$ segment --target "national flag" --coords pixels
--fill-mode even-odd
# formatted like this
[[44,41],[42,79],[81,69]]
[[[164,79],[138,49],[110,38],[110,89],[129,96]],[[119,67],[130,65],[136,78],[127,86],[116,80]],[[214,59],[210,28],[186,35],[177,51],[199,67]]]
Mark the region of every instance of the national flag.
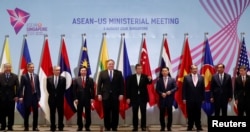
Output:
[[207,115],[207,116],[211,116],[212,115],[214,111],[214,107],[213,103],[210,102],[210,93],[211,81],[213,74],[217,73],[216,72],[214,67],[213,60],[211,53],[210,46],[208,40],[208,38],[206,38],[205,43],[204,57],[203,60],[204,63],[201,69],[201,75],[204,76],[205,86],[205,101],[202,105],[203,110],[204,110]]
[[[146,45],[146,40],[147,39],[143,38],[142,47],[140,54],[140,64],[142,65],[142,69],[143,69],[142,73],[152,77],[152,76],[149,60],[148,53]],[[158,103],[158,96],[154,87],[154,84],[152,83],[148,85],[147,86],[149,97],[149,105],[152,106]]]
[[[79,61],[79,67],[85,66],[87,69],[87,76],[91,75],[91,69],[89,61],[88,52],[87,46],[87,42],[86,38],[83,38],[83,42],[81,50],[81,57]],[[78,75],[80,75],[80,67],[79,70]]]
[[182,88],[184,76],[190,73],[190,67],[192,64],[192,60],[189,46],[188,37],[186,36],[184,44],[184,49],[182,54],[180,58],[180,62],[179,69],[177,76],[177,85],[178,89],[175,94],[175,100],[176,100],[178,104],[178,108],[180,108],[180,109],[184,115],[185,117],[186,118],[187,118],[186,107],[187,106],[183,103],[182,96]]
[[46,85],[47,81],[47,77],[53,75],[53,70],[51,58],[50,53],[48,38],[46,37],[45,36],[45,40],[42,54],[41,59],[39,73],[40,88],[41,92],[41,98],[39,102],[39,104],[43,111],[45,115],[45,119],[50,122],[50,113],[48,103],[48,93]]
[[[126,46],[125,38],[123,36],[121,39],[120,52],[119,52],[117,68],[118,70],[122,71],[122,72],[124,79],[124,85],[126,85],[126,80],[128,76],[132,75],[132,73],[129,60]],[[129,106],[126,101],[126,88],[124,91],[124,96],[123,100],[120,101],[120,114],[123,119],[125,119],[125,112],[129,107]]]
[[[10,36],[6,35],[4,43],[4,45],[2,53],[1,64],[0,62],[1,66],[1,70],[3,73],[4,69],[4,65],[5,63],[9,63],[12,64],[11,56],[10,56],[9,41],[9,37]],[[13,65],[12,68],[13,70]]]
[[[238,71],[240,66],[244,65],[245,66],[246,66],[248,73],[250,70],[249,61],[247,51],[245,42],[245,38],[243,36],[242,41],[240,47],[239,56],[237,60],[237,75],[239,75],[239,72]],[[238,111],[237,106],[238,105],[234,104],[234,110],[237,115],[238,113]]]
[[[19,74],[19,79],[21,76],[22,75],[27,73],[27,64],[31,62],[31,59],[28,47],[27,40],[28,39],[24,38],[23,49],[23,50],[21,58],[20,67]],[[24,119],[24,108],[23,103],[17,102],[17,106],[16,107],[19,112]]]
[[[107,68],[106,60],[107,61],[109,59],[107,45],[106,34],[104,34],[103,37],[102,41],[101,50],[99,55],[98,64],[95,80],[97,82],[98,80],[99,72],[103,70],[106,70]],[[104,115],[103,110],[102,101],[99,101],[97,95],[95,98],[94,104],[94,108],[98,114],[101,119],[103,119]]]
[[167,38],[165,36],[163,39],[163,44],[161,54],[162,52],[161,56],[160,67],[166,67],[166,65],[169,69],[170,76],[171,75],[173,74],[172,69],[171,59],[169,50]]
[[66,79],[66,88],[64,102],[64,114],[66,118],[66,120],[68,120],[73,116],[76,111],[75,107],[74,106],[73,94],[72,81],[72,76],[71,72],[70,65],[67,52],[66,46],[64,38],[62,38],[61,43],[61,49],[60,56],[59,65],[61,68],[60,72],[62,76],[64,76]]

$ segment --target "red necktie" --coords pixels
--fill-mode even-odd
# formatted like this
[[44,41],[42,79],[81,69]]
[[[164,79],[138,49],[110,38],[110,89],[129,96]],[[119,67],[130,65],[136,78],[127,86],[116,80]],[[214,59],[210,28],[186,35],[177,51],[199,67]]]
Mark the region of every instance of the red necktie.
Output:
[[82,81],[82,85],[84,89],[85,87],[85,80],[83,76]]
[[35,92],[35,88],[34,83],[33,74],[30,74],[30,79],[32,92],[33,94]]

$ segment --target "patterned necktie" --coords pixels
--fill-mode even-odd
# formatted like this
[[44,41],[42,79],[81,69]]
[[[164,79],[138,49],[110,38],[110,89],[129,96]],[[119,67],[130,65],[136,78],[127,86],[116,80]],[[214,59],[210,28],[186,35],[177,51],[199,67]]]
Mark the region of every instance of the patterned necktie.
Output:
[[35,87],[34,83],[33,74],[30,74],[30,78],[31,86],[32,93],[35,93]]

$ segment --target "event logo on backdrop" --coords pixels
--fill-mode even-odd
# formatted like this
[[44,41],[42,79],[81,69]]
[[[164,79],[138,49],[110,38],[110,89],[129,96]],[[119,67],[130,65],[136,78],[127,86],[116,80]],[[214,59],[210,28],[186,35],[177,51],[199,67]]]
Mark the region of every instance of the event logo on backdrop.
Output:
[[27,12],[21,9],[17,8],[13,9],[15,10],[7,9],[8,14],[9,12],[10,18],[10,22],[14,29],[16,34],[20,33],[19,32],[28,20],[30,16],[31,15]]
[[27,35],[42,35],[46,34],[47,30],[48,32],[48,27],[44,26],[43,23],[39,22],[37,23],[27,23],[26,27],[27,33]]

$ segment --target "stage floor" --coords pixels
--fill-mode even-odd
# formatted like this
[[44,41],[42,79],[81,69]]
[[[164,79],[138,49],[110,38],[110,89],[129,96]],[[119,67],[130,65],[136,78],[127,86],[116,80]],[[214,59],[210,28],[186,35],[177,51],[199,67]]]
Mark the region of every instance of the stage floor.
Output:
[[[182,131],[185,132],[187,127],[183,125],[173,125],[172,127],[172,131],[174,132],[178,132]],[[104,127],[100,125],[93,125],[90,127],[91,131],[96,132],[102,132],[104,131]],[[149,125],[151,126],[147,126],[147,130],[148,132],[152,132],[159,131],[160,130],[160,126],[158,125]],[[127,126],[123,125],[125,126],[119,126],[118,129],[119,132],[127,132],[132,131],[132,126]],[[75,131],[77,130],[77,126],[75,125],[71,126],[65,126],[64,131]],[[23,131],[24,127],[20,125],[16,125],[13,127],[14,131]],[[50,128],[47,126],[39,126],[39,130],[42,132],[46,131],[50,131]],[[206,132],[207,131],[207,127],[205,126],[203,126],[203,132]],[[31,126],[30,129],[31,130],[32,130]],[[195,129],[192,131],[196,131]],[[139,130],[140,132],[140,129]]]

